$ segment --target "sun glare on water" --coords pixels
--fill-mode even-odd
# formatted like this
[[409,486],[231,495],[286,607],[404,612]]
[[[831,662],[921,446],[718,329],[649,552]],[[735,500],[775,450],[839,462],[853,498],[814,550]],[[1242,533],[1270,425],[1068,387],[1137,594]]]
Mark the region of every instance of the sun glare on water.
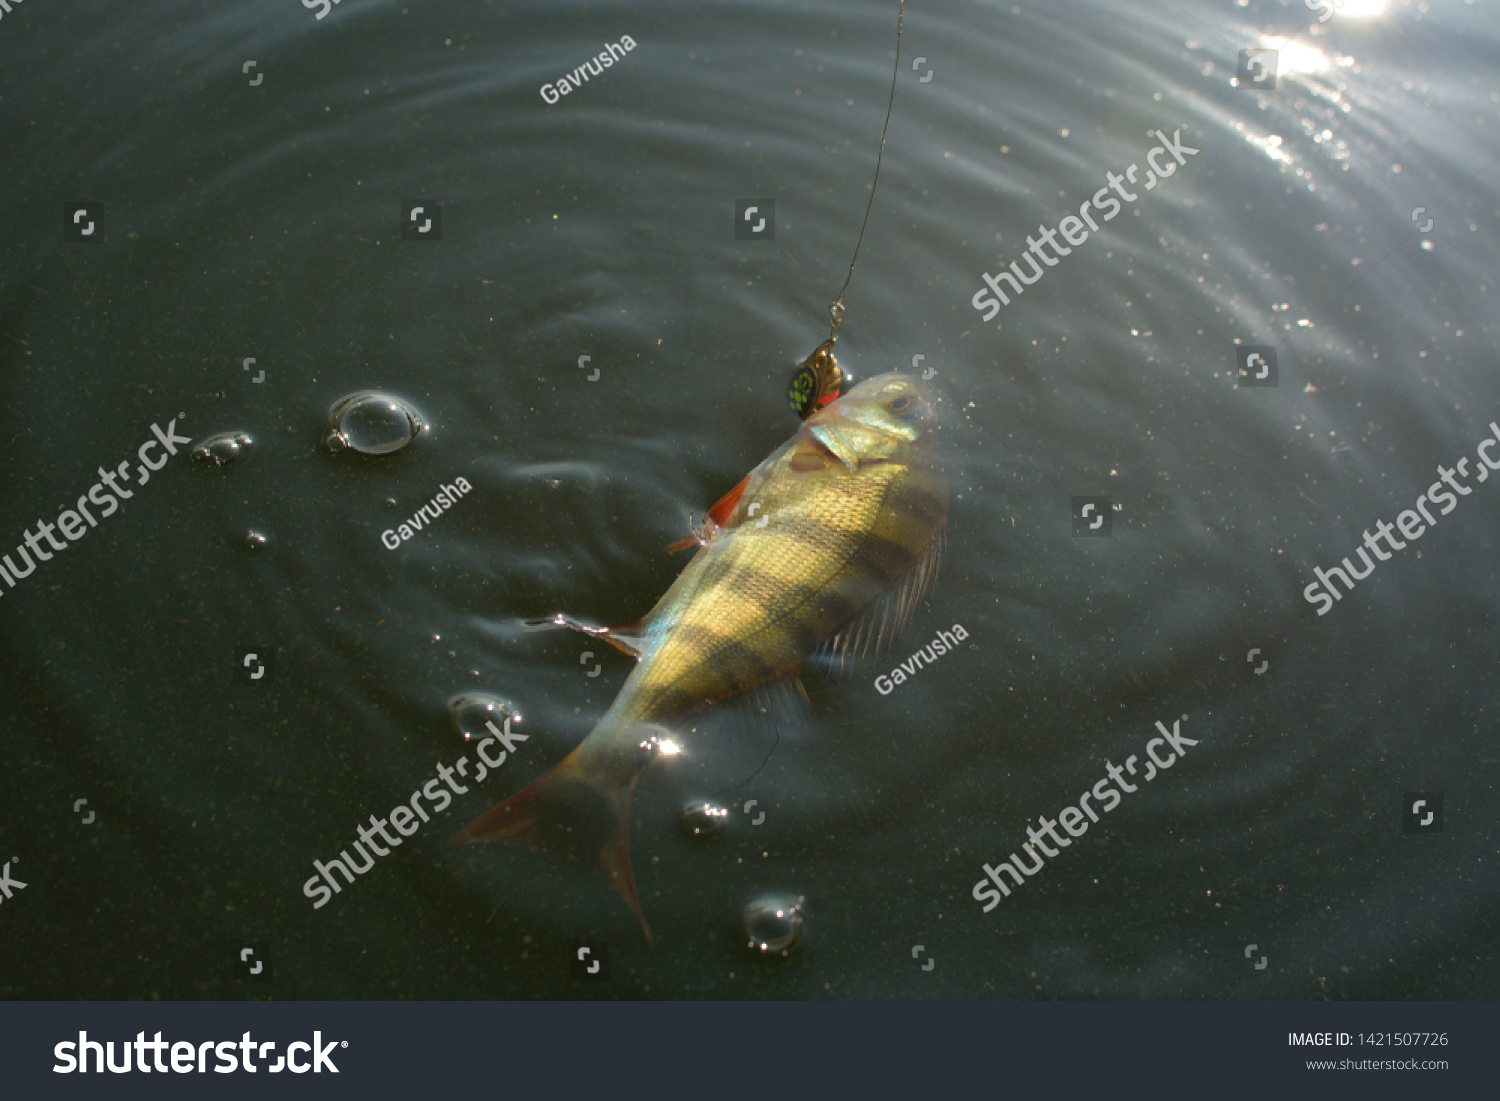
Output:
[[1326,71],[1331,67],[1329,60],[1321,50],[1299,41],[1295,41],[1280,37],[1268,37],[1263,40],[1263,45],[1278,50],[1277,68],[1281,74],[1300,73],[1318,73]]
[[[1323,51],[1303,40],[1295,40],[1279,36],[1262,38],[1261,46],[1276,49],[1279,53],[1277,70],[1283,74],[1301,73],[1312,74],[1326,72],[1333,66]],[[1342,5],[1336,0],[1324,0],[1336,7],[1333,19],[1345,18],[1370,19],[1379,17],[1385,13],[1386,0],[1342,0]]]

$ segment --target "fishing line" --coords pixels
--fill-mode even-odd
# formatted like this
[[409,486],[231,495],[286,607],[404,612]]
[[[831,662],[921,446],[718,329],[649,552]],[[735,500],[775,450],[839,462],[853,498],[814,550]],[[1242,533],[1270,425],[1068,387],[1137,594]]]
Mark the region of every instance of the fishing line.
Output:
[[905,0],[901,0],[898,16],[898,30],[892,82],[872,186],[871,194],[857,240],[856,246],[845,282],[833,304],[829,307],[832,324],[831,337],[836,330],[844,310],[843,299],[851,280],[875,197],[893,105],[899,71],[900,49]]
[[828,308],[831,324],[830,335],[795,371],[788,385],[788,400],[793,411],[804,420],[837,398],[846,379],[833,353],[837,338],[837,331],[845,311],[843,300],[852,277],[875,198],[899,73],[901,44],[903,29],[905,0],[900,1],[895,57],[891,88],[869,200],[846,278],[835,300]]
[[779,744],[780,737],[779,726],[774,717],[771,718],[775,729],[775,739],[772,746],[768,751],[761,765],[748,777],[736,784],[732,785],[712,794],[709,798],[717,798],[725,793],[744,786],[761,773],[769,762],[770,758]]

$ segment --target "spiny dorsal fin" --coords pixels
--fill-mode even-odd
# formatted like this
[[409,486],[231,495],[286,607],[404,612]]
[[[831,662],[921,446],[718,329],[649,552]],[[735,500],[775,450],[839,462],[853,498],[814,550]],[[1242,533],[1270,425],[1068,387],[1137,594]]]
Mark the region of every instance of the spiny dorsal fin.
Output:
[[933,589],[940,571],[946,548],[946,526],[937,532],[909,571],[888,589],[810,653],[809,660],[829,677],[843,677],[857,674],[873,659],[885,654],[910,621],[916,610]]

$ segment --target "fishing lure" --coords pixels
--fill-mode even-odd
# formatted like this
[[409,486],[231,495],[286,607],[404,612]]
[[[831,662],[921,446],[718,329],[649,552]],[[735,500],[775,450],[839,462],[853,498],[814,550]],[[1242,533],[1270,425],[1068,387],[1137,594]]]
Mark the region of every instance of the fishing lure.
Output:
[[901,0],[892,84],[870,197],[845,282],[834,302],[829,307],[831,326],[830,335],[794,372],[788,384],[787,395],[790,408],[804,421],[840,397],[846,383],[853,381],[840,367],[833,351],[837,338],[837,331],[845,310],[843,299],[850,283],[874,201],[899,72],[901,40],[905,0]]

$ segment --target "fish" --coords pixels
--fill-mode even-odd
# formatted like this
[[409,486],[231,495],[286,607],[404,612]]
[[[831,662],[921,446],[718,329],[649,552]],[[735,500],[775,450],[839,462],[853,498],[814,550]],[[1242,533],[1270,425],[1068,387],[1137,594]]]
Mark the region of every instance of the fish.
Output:
[[456,844],[502,839],[545,852],[596,862],[634,913],[649,944],[653,938],[637,894],[629,853],[629,827],[636,780],[656,757],[674,751],[672,730],[702,710],[746,693],[773,697],[782,691],[806,702],[800,668],[809,657],[832,676],[848,675],[887,650],[933,588],[945,553],[949,498],[932,400],[922,382],[894,372],[865,380],[815,414],[711,509],[702,530],[688,540],[699,549],[649,613],[632,624],[587,628],[558,615],[556,623],[587,631],[635,657],[638,662],[591,733],[559,763],[514,795],[480,815],[451,837]]

